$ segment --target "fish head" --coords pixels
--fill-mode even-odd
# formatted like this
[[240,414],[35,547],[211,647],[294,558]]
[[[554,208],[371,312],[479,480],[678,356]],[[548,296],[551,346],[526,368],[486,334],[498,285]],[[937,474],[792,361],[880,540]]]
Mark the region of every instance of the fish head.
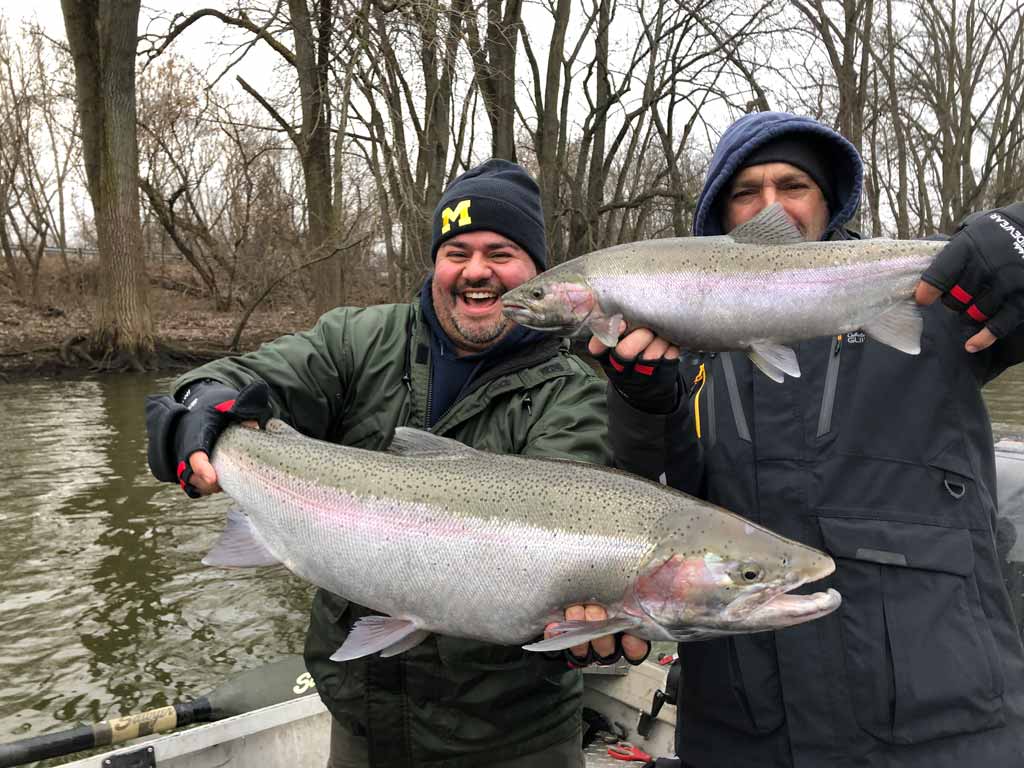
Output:
[[638,608],[674,640],[683,641],[729,634],[778,629],[818,618],[832,612],[840,603],[840,595],[833,589],[813,594],[789,594],[801,585],[826,577],[835,570],[835,562],[825,553],[783,537],[732,514],[709,506],[707,510],[675,522],[676,529],[655,548],[634,584],[633,593]]
[[580,275],[555,269],[542,274],[505,293],[501,298],[504,315],[519,324],[537,330],[575,333],[584,325],[595,309],[599,309],[596,294],[586,279]]

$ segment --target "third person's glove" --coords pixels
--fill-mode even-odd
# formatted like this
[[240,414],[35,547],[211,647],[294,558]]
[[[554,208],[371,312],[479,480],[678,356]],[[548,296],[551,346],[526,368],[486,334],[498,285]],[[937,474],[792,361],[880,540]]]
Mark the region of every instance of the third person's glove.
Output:
[[942,301],[950,308],[965,313],[977,322],[985,325],[994,336],[1002,337],[1015,330],[1024,319],[1024,202],[970,216],[923,275],[922,280],[943,292]]
[[636,408],[647,413],[664,415],[673,412],[678,405],[681,391],[678,360],[662,358],[651,360],[636,359],[626,360],[618,356],[613,349],[609,349],[596,357],[606,374],[609,381],[624,399]]

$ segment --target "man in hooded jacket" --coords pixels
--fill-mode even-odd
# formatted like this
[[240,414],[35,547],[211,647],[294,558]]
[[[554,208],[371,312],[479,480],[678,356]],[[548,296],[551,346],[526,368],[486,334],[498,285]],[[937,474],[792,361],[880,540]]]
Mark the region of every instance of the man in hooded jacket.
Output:
[[[834,615],[785,630],[680,645],[677,748],[684,765],[694,768],[962,768],[969,765],[1024,766],[1024,654],[1001,577],[995,541],[996,497],[992,434],[980,387],[1024,358],[1024,203],[970,218],[925,274],[916,294],[925,318],[921,354],[908,356],[856,332],[806,341],[795,347],[802,375],[777,384],[755,369],[743,353],[685,354],[645,328],[630,332],[611,351],[593,339],[590,348],[609,372],[609,433],[617,465],[700,496],[790,537],[829,552],[837,562],[835,575],[804,589],[837,588],[844,600]],[[727,129],[712,159],[695,217],[694,235],[721,235],[777,201],[809,240],[857,237],[845,227],[859,205],[863,176],[861,159],[850,142],[815,120],[783,113],[748,114]]]

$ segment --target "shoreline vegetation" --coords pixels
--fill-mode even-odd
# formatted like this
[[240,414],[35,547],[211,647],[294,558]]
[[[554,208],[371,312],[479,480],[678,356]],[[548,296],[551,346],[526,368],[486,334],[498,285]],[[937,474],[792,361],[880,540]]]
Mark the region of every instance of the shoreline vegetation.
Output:
[[[35,298],[19,295],[12,285],[0,280],[0,383],[44,377],[75,377],[94,374],[117,373],[85,354],[83,343],[91,330],[97,285],[95,264],[61,264],[56,258],[41,268]],[[233,353],[229,346],[244,310],[239,304],[221,312],[198,284],[188,263],[169,259],[150,273],[148,288],[157,345],[156,372],[184,370],[210,360]],[[316,315],[300,286],[284,284],[258,306],[246,321],[237,352],[245,352],[283,334],[313,326]]]

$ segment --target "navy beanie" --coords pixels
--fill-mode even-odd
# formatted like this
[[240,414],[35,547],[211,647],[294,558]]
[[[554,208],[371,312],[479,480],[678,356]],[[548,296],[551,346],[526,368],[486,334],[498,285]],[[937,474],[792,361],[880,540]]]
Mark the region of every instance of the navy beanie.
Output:
[[432,260],[436,260],[438,249],[445,241],[461,233],[482,230],[494,231],[507,237],[524,249],[535,263],[539,271],[546,269],[546,237],[539,189],[536,183],[523,167],[507,160],[491,159],[459,175],[445,190],[434,212],[432,224]]
[[747,156],[739,170],[752,166],[770,163],[786,163],[801,169],[810,176],[821,190],[830,210],[835,210],[836,198],[835,183],[832,169],[829,162],[834,150],[827,140],[811,134],[803,135],[784,135],[760,146]]

